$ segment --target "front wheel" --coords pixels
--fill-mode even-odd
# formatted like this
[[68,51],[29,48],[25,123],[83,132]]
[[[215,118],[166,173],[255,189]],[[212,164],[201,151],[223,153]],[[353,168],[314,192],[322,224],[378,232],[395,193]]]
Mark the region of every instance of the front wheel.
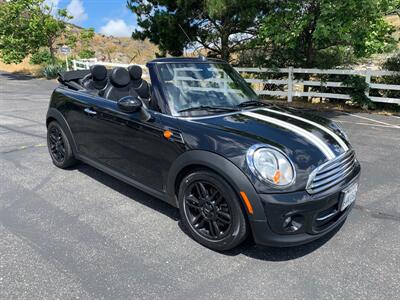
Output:
[[207,170],[200,170],[187,175],[181,182],[178,195],[181,218],[183,223],[195,240],[207,247],[214,250],[221,251],[232,249],[241,243],[246,237],[248,230],[246,220],[241,207],[238,197],[231,187],[222,177],[215,173]]

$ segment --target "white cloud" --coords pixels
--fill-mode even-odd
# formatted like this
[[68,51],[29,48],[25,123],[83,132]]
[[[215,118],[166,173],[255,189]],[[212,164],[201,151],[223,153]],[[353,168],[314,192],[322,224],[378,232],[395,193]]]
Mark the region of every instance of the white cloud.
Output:
[[130,37],[135,27],[126,23],[124,20],[120,19],[116,19],[114,20],[109,20],[105,25],[100,28],[100,33],[104,34],[105,35],[117,37]]
[[[67,7],[67,10],[70,15],[73,16],[72,22],[77,23],[79,23],[87,19],[88,17],[87,13],[85,11],[83,4],[81,0],[71,0]],[[55,0],[58,1],[60,0]]]

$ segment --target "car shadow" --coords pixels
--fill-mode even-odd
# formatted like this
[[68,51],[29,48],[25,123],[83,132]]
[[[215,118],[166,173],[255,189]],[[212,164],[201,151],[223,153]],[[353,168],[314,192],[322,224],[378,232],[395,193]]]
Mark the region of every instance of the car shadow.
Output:
[[[77,170],[129,198],[158,212],[163,214],[172,219],[178,222],[178,227],[187,235],[191,237],[188,231],[181,222],[178,209],[164,202],[109,175],[95,168],[83,163],[81,163],[71,170]],[[299,246],[284,248],[270,247],[260,246],[255,244],[251,236],[250,236],[239,246],[232,250],[223,252],[217,252],[223,255],[231,256],[244,255],[256,259],[266,261],[287,261],[297,259],[311,253],[319,248],[329,241],[340,229],[343,223],[334,230],[317,240],[307,244]]]
[[236,248],[232,250],[226,252],[223,254],[235,256],[240,254],[256,259],[266,261],[276,261],[274,262],[294,260],[300,258],[309,254],[317,250],[329,241],[340,229],[344,225],[342,224],[324,236],[312,242],[303,245],[290,247],[271,247],[256,245],[250,236],[243,244]]
[[0,72],[0,76],[3,77],[4,77],[8,80],[19,80],[24,81],[28,80],[37,79],[33,76],[31,76],[24,74],[16,72],[12,73]]
[[163,214],[176,221],[180,220],[179,219],[179,211],[175,208],[168,204],[163,201],[156,198],[119,180],[95,168],[83,163],[81,163],[74,168],[80,172],[92,178],[101,183],[125,196],[135,200],[137,202]]

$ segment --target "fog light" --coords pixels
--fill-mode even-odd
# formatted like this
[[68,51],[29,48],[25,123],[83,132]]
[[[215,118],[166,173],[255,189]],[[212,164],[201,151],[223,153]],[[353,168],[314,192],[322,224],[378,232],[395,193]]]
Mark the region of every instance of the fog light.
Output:
[[293,215],[295,216],[290,216],[285,219],[282,226],[283,226],[283,228],[286,232],[290,232],[290,233],[298,231],[303,225],[303,223],[304,217],[300,215]]

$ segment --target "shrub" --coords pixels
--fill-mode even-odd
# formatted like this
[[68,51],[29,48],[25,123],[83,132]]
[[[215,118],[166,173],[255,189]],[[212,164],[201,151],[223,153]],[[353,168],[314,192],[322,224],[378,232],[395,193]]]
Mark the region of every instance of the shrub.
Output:
[[400,71],[400,53],[398,53],[398,54],[388,58],[384,63],[383,66],[383,68],[388,70],[395,71]]
[[59,72],[65,71],[65,67],[63,65],[59,64],[47,64],[49,65],[45,65],[42,70],[42,74],[48,79],[52,79],[57,78]]
[[366,82],[364,77],[360,76],[349,76],[343,80],[343,84],[347,87],[349,87],[349,91],[348,92],[352,100],[363,108],[374,108],[374,104],[371,100],[366,94],[369,88],[369,86]]
[[[400,72],[400,53],[397,54],[387,59],[385,63],[383,64],[383,68],[388,70],[391,71],[395,71]],[[400,83],[400,75],[396,75],[398,76],[385,76],[383,80],[385,84],[390,84],[399,85]],[[386,96],[389,97],[396,98],[400,98],[400,91],[391,90],[387,92]]]
[[[395,71],[400,72],[400,52],[390,57],[382,64],[382,68],[391,71]],[[369,92],[371,96],[383,97],[394,98],[400,99],[400,91],[394,90],[385,90],[373,89]],[[395,85],[400,85],[400,75],[395,75],[393,76],[383,76],[375,79],[375,83]],[[376,107],[380,109],[387,109],[391,110],[400,111],[400,104],[380,103],[376,103]]]
[[52,60],[50,52],[47,50],[41,50],[33,54],[32,55],[29,62],[31,64],[41,65],[44,64],[48,64],[52,63]]
[[87,49],[83,49],[83,50],[79,52],[78,56],[82,59],[86,59],[93,58],[95,55],[95,51],[94,51]]

